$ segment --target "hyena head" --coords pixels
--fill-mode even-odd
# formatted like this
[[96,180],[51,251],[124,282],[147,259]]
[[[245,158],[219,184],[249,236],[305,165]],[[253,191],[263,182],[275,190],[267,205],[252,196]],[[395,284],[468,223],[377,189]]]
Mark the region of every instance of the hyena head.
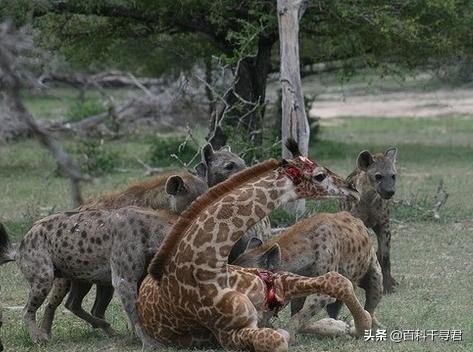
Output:
[[260,268],[271,271],[277,271],[280,265],[281,261],[281,253],[280,246],[276,243],[269,246],[263,246],[262,242],[259,238],[253,237],[247,244],[246,250],[234,260],[231,264],[243,267],[252,268]]
[[169,177],[166,182],[165,191],[169,197],[170,210],[176,214],[180,214],[199,196],[206,192],[208,188],[206,182],[200,178],[193,175],[189,174],[185,176],[174,175]]
[[362,151],[359,155],[357,161],[357,165],[359,169],[365,172],[366,177],[365,184],[372,188],[384,199],[389,199],[393,196],[395,192],[396,176],[397,172],[396,168],[397,148],[391,147],[386,150],[383,155],[382,153],[373,155],[368,151]]
[[230,146],[223,146],[219,151],[214,151],[211,145],[207,144],[202,150],[202,162],[195,167],[198,175],[207,182],[208,186],[211,187],[225,180],[234,174],[246,168],[245,161],[237,155],[231,152]]

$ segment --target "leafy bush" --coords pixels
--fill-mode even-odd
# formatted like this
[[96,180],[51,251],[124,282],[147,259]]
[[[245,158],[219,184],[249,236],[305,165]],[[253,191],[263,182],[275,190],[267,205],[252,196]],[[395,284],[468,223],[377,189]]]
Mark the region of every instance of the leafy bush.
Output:
[[73,153],[78,155],[79,164],[82,171],[92,176],[99,176],[109,172],[116,168],[119,162],[118,153],[105,150],[103,140],[98,141],[96,140],[85,140],[79,142]]
[[105,106],[101,103],[99,99],[94,98],[90,98],[82,101],[77,101],[71,104],[68,109],[67,116],[67,120],[70,122],[76,122],[88,117],[102,113],[106,110]]
[[178,161],[170,155],[176,154],[183,162],[189,162],[198,151],[198,148],[183,138],[175,137],[170,137],[166,138],[160,137],[156,137],[151,140],[149,151],[149,160],[152,165],[161,167],[163,166],[180,165]]

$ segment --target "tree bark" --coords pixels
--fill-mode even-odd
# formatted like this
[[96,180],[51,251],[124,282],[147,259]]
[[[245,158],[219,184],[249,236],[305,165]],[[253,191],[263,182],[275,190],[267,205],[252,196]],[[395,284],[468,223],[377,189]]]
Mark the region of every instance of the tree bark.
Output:
[[[309,125],[305,111],[304,100],[301,83],[299,49],[299,22],[306,8],[306,1],[300,0],[278,0],[277,3],[281,59],[280,78],[282,89],[282,114],[281,133],[283,144],[282,151],[282,157],[288,159],[293,158],[284,143],[288,138],[292,138],[298,142],[299,149],[303,155],[308,156],[308,149],[310,133]],[[299,200],[288,208],[299,214],[305,210],[305,202]]]
[[[239,64],[235,69],[235,81],[233,89],[228,92],[224,98],[225,102],[226,108],[217,109],[216,113],[216,117],[212,119],[211,124],[210,131],[215,131],[215,124],[219,124],[228,125],[239,129],[248,135],[251,142],[256,145],[261,145],[262,141],[263,127],[263,119],[265,111],[265,101],[267,76],[271,69],[271,51],[276,38],[268,37],[260,37],[258,41],[258,49],[256,57],[246,57],[240,60]],[[218,138],[208,138],[214,148],[219,149],[223,141],[226,141],[226,137],[221,136]]]

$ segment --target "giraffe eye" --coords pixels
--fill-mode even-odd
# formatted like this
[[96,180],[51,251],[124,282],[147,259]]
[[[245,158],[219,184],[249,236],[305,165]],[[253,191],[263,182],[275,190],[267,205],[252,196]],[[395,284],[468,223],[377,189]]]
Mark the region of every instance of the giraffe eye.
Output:
[[394,180],[396,179],[396,175],[394,173],[392,176],[393,181]]
[[316,174],[314,177],[314,178],[317,182],[321,182],[325,179],[327,175],[323,173],[318,173],[320,174]]

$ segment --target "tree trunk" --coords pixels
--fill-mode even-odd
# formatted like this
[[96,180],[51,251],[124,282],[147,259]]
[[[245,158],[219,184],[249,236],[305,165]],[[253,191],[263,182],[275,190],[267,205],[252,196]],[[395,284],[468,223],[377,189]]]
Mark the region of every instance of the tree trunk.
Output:
[[[275,41],[275,38],[260,37],[258,43],[258,51],[256,56],[243,58],[235,69],[235,78],[234,89],[229,91],[224,98],[227,105],[226,109],[223,108],[216,112],[217,116],[211,122],[209,137],[212,137],[212,131],[215,131],[215,124],[228,125],[238,129],[239,132],[247,134],[251,142],[256,145],[261,145],[262,141],[262,137],[263,119],[265,111],[265,97],[267,76],[271,68],[271,50]],[[213,147],[217,149],[222,146],[223,141],[226,141],[226,137],[219,136],[218,138],[208,138]]]
[[[281,60],[280,77],[282,89],[282,127],[281,134],[283,143],[282,154],[283,158],[292,158],[284,143],[288,138],[292,138],[298,141],[300,152],[307,157],[310,133],[309,125],[305,111],[304,100],[301,84],[299,50],[299,22],[306,8],[306,1],[300,0],[277,0]],[[305,202],[298,201],[292,209],[298,213],[304,211],[305,207]]]

